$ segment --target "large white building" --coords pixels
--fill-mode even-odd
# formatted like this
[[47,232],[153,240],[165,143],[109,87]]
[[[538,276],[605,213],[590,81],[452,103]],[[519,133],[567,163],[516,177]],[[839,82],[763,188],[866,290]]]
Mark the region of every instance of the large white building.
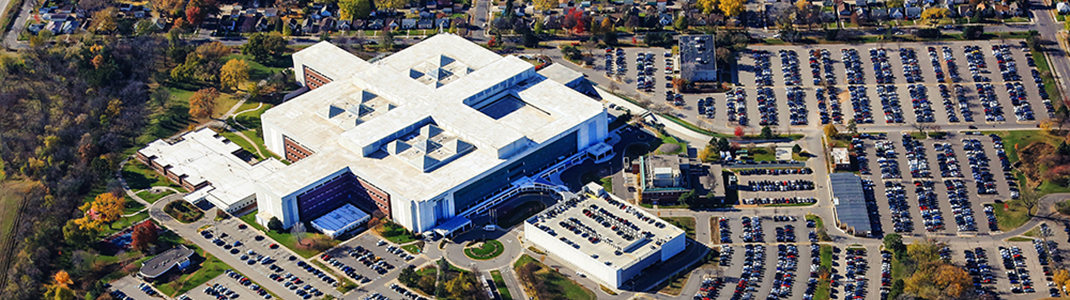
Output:
[[592,183],[585,186],[580,194],[567,196],[560,202],[525,222],[524,238],[563,262],[572,266],[602,284],[618,288],[655,263],[666,261],[681,252],[686,246],[685,231],[604,191],[601,186]]
[[[367,62],[324,41],[292,55],[298,81],[309,91],[265,112],[261,118],[266,148],[292,162],[288,167],[273,159],[241,169],[265,169],[260,173],[242,172],[241,195],[230,195],[227,201],[256,201],[258,223],[265,224],[274,216],[288,228],[297,222],[309,222],[351,203],[365,212],[381,211],[413,232],[435,231],[446,235],[466,223],[466,215],[481,211],[514,191],[546,182],[537,177],[549,169],[589,158],[607,160],[613,149],[602,142],[607,138],[607,115],[601,103],[575,90],[583,75],[559,66],[537,72],[533,65],[513,56],[503,57],[455,35],[440,34],[376,62]],[[233,171],[235,163],[218,159],[236,146],[218,147],[193,154],[169,152],[150,153],[160,145],[150,145],[141,159],[148,164],[167,162],[170,167],[157,169],[193,168],[205,174]],[[223,195],[231,189],[200,192],[204,186],[191,186],[192,194]],[[207,157],[192,161],[185,156]],[[251,195],[244,195],[247,187],[252,187]],[[212,138],[226,145],[217,135]]]

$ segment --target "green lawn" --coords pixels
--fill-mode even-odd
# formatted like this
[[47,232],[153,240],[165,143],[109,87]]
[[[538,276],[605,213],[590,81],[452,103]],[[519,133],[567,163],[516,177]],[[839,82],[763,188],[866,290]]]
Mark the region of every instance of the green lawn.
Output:
[[662,219],[673,225],[678,227],[684,230],[687,237],[695,240],[695,233],[696,221],[694,217],[662,217]]
[[415,241],[415,236],[409,231],[400,225],[390,222],[385,222],[375,228],[376,232],[385,239],[396,244],[404,244]]
[[246,151],[255,156],[259,160],[264,159],[258,155],[257,148],[237,134],[233,132],[227,131],[221,131],[220,134],[235,144],[241,147]]
[[[24,180],[12,180],[6,181],[0,180],[0,267],[5,267],[9,266],[11,254],[15,249],[14,236],[15,231],[14,229],[19,219],[20,208],[23,198],[21,191],[37,183]],[[0,161],[0,167],[2,167],[2,161]],[[1,169],[0,173],[4,173]]]
[[[177,279],[171,282],[154,284],[161,293],[172,297],[189,291],[224,273],[224,270],[231,268],[217,258],[206,253],[201,249],[196,249],[199,258],[205,258],[197,270],[192,273],[182,275]],[[189,247],[197,248],[194,245]]]
[[1035,239],[1024,237],[1019,237],[1015,236],[1017,237],[1012,237],[1007,239],[1008,242],[1031,242]]
[[122,217],[118,220],[108,225],[105,225],[100,233],[100,236],[108,236],[115,233],[120,231],[123,229],[148,218],[149,216],[147,212],[142,212],[135,215],[128,217]]
[[1050,134],[1042,130],[1025,130],[1021,131],[986,131],[981,133],[986,134],[995,133],[1001,137],[1003,141],[1008,159],[1013,164],[1019,160],[1015,147],[1023,148],[1034,142],[1042,142],[1047,143],[1053,146],[1057,146],[1059,141],[1063,141],[1063,138],[1055,135]]
[[[274,74],[286,69],[285,67],[271,66],[266,66],[253,60],[251,56],[239,54],[232,54],[223,57],[220,63],[224,64],[231,59],[244,59],[250,68],[249,77],[250,81],[258,81],[269,77]],[[286,60],[280,59],[280,61],[290,61]]]
[[171,194],[173,194],[176,192],[169,190],[163,192],[155,194],[147,190],[143,191],[139,192],[138,191],[137,196],[150,203],[154,203],[160,199]]
[[288,248],[304,258],[309,258],[319,253],[316,251],[297,247],[297,238],[292,234],[288,232],[284,233],[279,233],[274,231],[268,230],[259,224],[256,223],[255,219],[256,211],[253,211],[239,218],[252,227],[265,233],[269,237],[280,244]]
[[169,186],[177,188],[181,188],[179,186],[173,183],[166,178],[150,168],[136,160],[132,159],[126,163],[121,171],[123,177],[130,189],[135,190],[147,189],[153,186]]
[[139,211],[145,207],[140,202],[134,201],[131,199],[125,202],[125,206],[123,214],[130,214],[135,213]]
[[1024,236],[1033,237],[1040,237],[1040,226],[1036,226],[1023,234]]
[[415,243],[402,246],[402,248],[412,254],[418,254],[422,252],[422,247],[424,246],[424,242],[420,241],[419,241]]
[[1002,203],[993,203],[994,212],[997,219],[997,224],[1000,230],[1005,231],[1016,229],[1026,223],[1031,217],[1027,212],[1025,206],[1021,204],[1021,201],[1010,201],[1005,203],[1009,209],[1005,208]]
[[[562,293],[560,297],[571,300],[593,300],[597,299],[596,295],[591,291],[574,281],[566,277],[560,273],[537,261],[527,255],[523,255],[514,265],[514,268],[519,269],[519,267],[530,263],[536,263],[540,268],[535,274],[536,278],[540,280],[550,289],[560,289]],[[529,287],[529,291],[531,283],[521,281],[521,284]],[[534,295],[534,293],[529,292],[530,295]]]
[[465,248],[464,251],[465,255],[472,259],[481,260],[485,260],[492,259],[502,254],[504,247],[502,243],[496,240],[488,240],[483,243],[480,247],[473,247]]
[[748,151],[750,155],[754,161],[776,161],[775,153],[772,151],[768,151],[768,149],[762,148],[749,148]]
[[501,299],[504,300],[511,300],[513,299],[510,292],[505,284],[502,276],[500,271],[496,270],[489,271],[492,276],[493,280]]
[[[674,144],[679,146],[679,149],[669,152],[664,153],[659,150],[655,151],[656,154],[670,154],[668,155],[684,153],[687,149],[687,143],[678,141],[676,138],[669,135],[658,135],[662,145],[667,144]],[[655,148],[652,145],[651,149]]]
[[[829,245],[821,245],[820,250],[821,262],[819,270],[819,274],[824,272],[826,273],[831,271],[832,263],[832,247]],[[829,299],[829,294],[830,286],[828,280],[819,280],[819,283],[814,292],[814,299]]]

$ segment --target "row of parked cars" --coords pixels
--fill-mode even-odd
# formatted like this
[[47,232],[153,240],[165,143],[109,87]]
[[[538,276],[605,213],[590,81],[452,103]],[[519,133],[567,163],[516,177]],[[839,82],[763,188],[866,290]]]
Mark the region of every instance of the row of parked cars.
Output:
[[[241,274],[229,269],[225,270],[224,274],[235,280],[240,284],[247,287],[256,294],[265,299],[272,299],[272,296],[264,289]],[[238,298],[238,294],[235,292],[223,287],[217,283],[211,287],[216,291],[221,291],[227,295],[232,299]],[[312,297],[310,296],[303,299],[309,299]],[[316,295],[321,297],[322,294]],[[206,293],[209,293],[206,288]]]
[[741,176],[754,175],[805,175],[814,173],[808,166],[803,168],[796,168],[774,169],[748,169],[740,170],[736,173]]
[[901,183],[890,181],[884,181],[885,191],[885,195],[889,203],[890,211],[890,215],[893,225],[893,229],[895,233],[909,232],[913,232],[913,221],[910,214],[906,195],[906,191]]
[[818,100],[819,115],[821,119],[821,124],[829,124],[833,122],[836,124],[843,124],[843,115],[841,110],[841,106],[839,102],[839,89],[835,87],[830,86],[827,91],[824,87],[819,87],[815,89],[815,94]]
[[708,277],[704,277],[702,283],[698,292],[694,295],[693,300],[707,300],[716,299],[719,295],[719,290],[724,287],[724,282],[723,278],[719,277]]
[[856,249],[848,248],[846,251],[845,260],[844,289],[844,299],[854,299],[858,300],[865,299],[867,279],[864,276],[867,269],[866,249]]
[[795,86],[800,85],[801,79],[798,56],[797,52],[794,50],[787,50],[781,49],[778,51],[782,64],[782,71],[785,83],[788,86]]
[[815,186],[813,181],[801,179],[789,180],[775,181],[771,180],[753,181],[748,181],[747,186],[751,191],[792,191],[813,190]]
[[1009,282],[1012,286],[1011,292],[1016,294],[1023,293],[1034,293],[1033,283],[1025,264],[1025,257],[1019,247],[1015,246],[1008,248],[1000,246],[999,250],[1004,268]]
[[[831,52],[827,49],[811,49],[809,52],[809,62],[812,74],[814,86],[821,85],[823,79],[828,85],[836,85],[836,80],[833,62],[831,58]],[[824,75],[822,77],[822,69]]]
[[393,290],[399,294],[404,296],[410,299],[417,300],[427,300],[427,298],[422,296],[403,287],[393,282],[389,287]]
[[[903,64],[903,71],[905,79],[910,84],[923,82],[916,52],[913,48],[900,48],[899,50],[900,58]],[[940,76],[939,72],[937,76]]]
[[977,231],[977,226],[973,214],[972,206],[969,200],[969,192],[967,191],[965,182],[960,179],[945,179],[944,183],[947,190],[947,196],[951,205],[953,216],[960,232],[967,231]]
[[807,282],[807,286],[802,297],[805,300],[813,300],[818,283],[821,262],[820,245],[816,244],[811,244],[810,247],[811,255],[810,276]]
[[986,154],[983,144],[979,140],[972,138],[965,138],[961,140],[964,145],[964,149],[967,153],[968,161],[974,181],[975,181],[978,194],[997,194],[994,174],[991,173],[989,166],[989,159]]
[[[958,116],[956,112],[956,104],[952,101],[950,89],[944,84],[940,84],[938,87],[945,110],[948,117],[948,122],[952,123],[956,123],[961,121]],[[958,106],[964,109],[964,113],[969,113],[968,106],[961,102]]]
[[903,114],[901,105],[897,91],[897,87],[893,85],[877,85],[875,89],[880,100],[886,123],[904,123],[905,121]]
[[792,288],[795,282],[798,259],[798,249],[796,245],[792,244],[777,244],[777,263],[773,279],[771,283],[772,287],[770,294],[766,300],[786,299],[790,298],[792,294]]
[[748,122],[746,107],[746,94],[743,88],[737,88],[734,90],[730,90],[725,93],[726,99],[726,106],[727,118],[729,123],[735,123],[741,126],[746,126]]
[[931,123],[935,122],[935,114],[928,96],[927,89],[923,84],[912,84],[908,86],[908,92],[910,96],[913,110],[915,114],[915,122],[920,123]]
[[930,180],[914,180],[915,189],[915,193],[919,203],[919,208],[921,212],[926,231],[931,232],[937,231],[945,229],[945,223],[941,211],[937,202],[937,198],[934,189],[934,182]]
[[766,197],[764,198],[747,198],[740,201],[744,204],[751,205],[759,205],[782,204],[799,204],[816,203],[816,199],[813,197]]
[[866,86],[858,85],[859,86],[852,85],[848,87],[849,95],[853,110],[853,118],[856,124],[873,124],[874,121],[872,113],[871,102],[868,96]]
[[808,125],[808,110],[806,104],[805,93],[803,88],[797,86],[787,87],[786,93],[787,97],[787,102],[789,109],[790,125]]

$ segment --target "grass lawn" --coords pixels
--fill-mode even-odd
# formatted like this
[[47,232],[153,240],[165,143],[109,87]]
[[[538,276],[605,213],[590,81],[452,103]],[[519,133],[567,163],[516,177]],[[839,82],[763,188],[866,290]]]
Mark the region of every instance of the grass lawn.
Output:
[[[1041,72],[1044,85],[1047,92],[1054,105],[1057,107],[1060,105],[1062,97],[1057,87],[1057,84],[1054,79],[1050,74],[1050,66],[1045,56],[1041,52],[1033,51],[1030,53],[1034,59],[1037,70]],[[1050,76],[1044,76],[1047,70]]]
[[422,252],[422,249],[425,243],[422,241],[417,241],[417,242],[410,244],[402,246],[402,248],[412,254],[418,254]]
[[144,208],[144,204],[143,206],[140,202],[129,200],[125,202],[125,206],[123,214],[132,214],[137,212]]
[[1008,242],[1032,242],[1034,239],[1026,237],[1022,237],[1018,236],[1020,237],[1012,237],[1007,239]]
[[[523,255],[514,265],[515,269],[519,270],[521,266],[531,263],[537,264],[539,270],[534,273],[535,277],[544,283],[549,289],[563,291],[559,296],[565,299],[576,300],[593,300],[597,299],[596,295],[591,291],[574,281],[566,277],[560,273],[537,261],[527,255]],[[537,292],[531,291],[531,283],[522,281],[521,282],[529,291],[528,295],[537,295]]]
[[497,289],[499,295],[502,300],[511,300],[513,299],[510,292],[505,284],[502,276],[500,271],[496,270],[490,271],[495,285]]
[[[287,68],[282,67],[266,66],[253,60],[251,56],[239,54],[233,54],[222,57],[220,63],[224,64],[231,59],[244,59],[250,68],[249,77],[250,81],[258,81],[269,77],[274,74],[286,69]],[[289,61],[288,57],[286,60],[281,59],[278,61]]]
[[684,230],[688,238],[695,239],[695,233],[696,221],[694,217],[662,217],[662,219],[673,225],[678,227]]
[[1002,203],[994,203],[992,204],[997,221],[998,228],[1003,231],[1007,231],[1015,229],[1026,223],[1031,217],[1027,212],[1025,206],[1021,204],[1021,201],[1011,201],[1007,202],[1003,202],[1007,205],[1006,209]]
[[678,296],[682,290],[682,289],[687,283],[689,277],[691,277],[686,274],[682,276],[678,276],[667,281],[667,284],[659,290],[659,293],[662,293],[674,296]]
[[212,118],[219,118],[228,111],[240,101],[239,96],[233,94],[223,93],[221,92],[220,96],[216,98],[215,103],[214,110],[212,114]]
[[[36,182],[21,180],[10,180],[0,182],[0,267],[7,267],[11,260],[8,259],[15,246],[13,233],[15,232],[14,228],[19,219],[20,207],[23,199],[21,191],[33,186]],[[2,167],[3,162],[0,162],[0,167]],[[0,173],[4,172],[0,169]]]
[[416,240],[412,233],[400,225],[390,222],[385,222],[374,228],[374,231],[387,240],[396,244],[405,244]]
[[309,261],[314,264],[329,275],[336,278],[340,281],[340,285],[335,289],[344,294],[349,292],[357,287],[357,285],[344,276],[338,274],[332,269],[326,265],[319,261],[314,259]]
[[135,190],[147,189],[153,186],[169,186],[177,188],[181,188],[179,186],[173,183],[147,166],[138,161],[132,159],[126,163],[121,171],[121,174],[126,182],[130,189]]
[[492,259],[502,254],[504,247],[501,242],[494,240],[489,240],[482,243],[482,245],[478,247],[469,247],[464,249],[465,255],[472,259],[481,260],[485,260]]
[[775,153],[764,148],[749,148],[748,151],[753,160],[758,161],[776,161]]
[[[821,263],[819,269],[819,274],[830,272],[832,265],[832,247],[829,245],[821,245],[820,248]],[[814,292],[814,299],[829,299],[830,284],[829,284],[828,280],[819,280],[819,283]]]
[[148,218],[149,216],[147,212],[142,212],[135,215],[128,217],[122,217],[118,220],[108,225],[104,226],[101,232],[100,231],[100,236],[108,236],[115,233],[120,231],[125,228],[142,221]]
[[197,270],[192,273],[182,275],[177,279],[168,283],[162,284],[157,283],[155,286],[163,294],[173,297],[191,290],[222,274],[227,269],[231,269],[228,265],[224,263],[217,258],[206,253],[201,249],[197,249],[196,252],[199,257],[205,258]]
[[1023,148],[1035,142],[1042,142],[1047,143],[1053,146],[1057,146],[1059,141],[1064,139],[1059,136],[1053,135],[1042,130],[1025,130],[1021,131],[986,131],[981,133],[986,135],[992,133],[999,135],[1003,140],[1008,160],[1013,164],[1019,160],[1015,147]]
[[235,144],[243,148],[243,149],[259,159],[263,159],[258,153],[257,148],[246,140],[237,134],[233,132],[227,131],[221,131],[220,134]]
[[[654,154],[679,154],[685,152],[687,148],[687,143],[678,141],[676,138],[669,135],[660,135],[659,138],[662,144],[674,144],[679,146],[679,149],[669,152],[663,152],[660,150],[656,150]],[[650,148],[654,148],[653,146]]]
[[280,244],[288,248],[304,258],[309,258],[317,254],[318,251],[297,247],[297,238],[288,232],[284,233],[279,233],[274,231],[268,230],[259,224],[256,223],[255,219],[256,211],[253,211],[239,218],[252,227],[265,233],[266,235]]
[[161,193],[153,193],[147,190],[143,191],[139,192],[138,191],[137,196],[150,203],[153,203],[166,196],[175,193],[174,191],[167,190]]
[[1036,226],[1023,234],[1024,236],[1033,237],[1040,237],[1040,226]]

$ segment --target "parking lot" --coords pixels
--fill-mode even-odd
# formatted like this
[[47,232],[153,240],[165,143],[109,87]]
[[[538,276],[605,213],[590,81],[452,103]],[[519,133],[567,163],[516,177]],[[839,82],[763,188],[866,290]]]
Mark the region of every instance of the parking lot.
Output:
[[[738,88],[725,93],[682,95],[683,103],[677,103],[677,115],[692,122],[731,127],[740,125],[757,127],[767,125],[786,131],[795,126],[832,124],[844,124],[853,119],[859,124],[992,124],[1041,121],[1048,118],[1048,102],[1042,97],[1028,51],[1024,51],[1018,40],[923,43],[888,43],[881,45],[754,46],[739,55]],[[625,82],[628,89],[634,88],[633,76],[636,52],[653,52],[657,81],[649,97],[656,101],[663,99],[664,64],[660,49],[626,49],[625,61],[630,64]],[[699,99],[715,113],[699,113]]]
[[[254,284],[245,285],[237,279],[226,275],[222,275],[208,281],[205,285],[197,287],[185,294],[189,299],[198,300],[246,299],[273,299],[274,297],[261,295],[267,295],[266,291]],[[180,295],[177,300],[183,300]]]
[[1001,151],[1003,146],[1001,140],[990,135],[954,134],[942,139],[930,139],[918,140],[899,134],[887,134],[882,137],[876,135],[853,139],[863,178],[872,179],[875,199],[881,226],[888,233],[914,234],[923,235],[927,233],[971,234],[986,234],[998,231],[992,210],[984,205],[1000,200],[1010,200],[1018,197],[1016,179],[1009,172],[1009,162]]
[[720,263],[723,270],[723,286],[716,291],[716,299],[761,299],[765,298],[794,299],[802,298],[806,294],[811,276],[811,265],[814,264],[811,244],[807,243],[809,230],[802,216],[795,216],[794,221],[788,216],[769,217],[743,216],[739,217],[726,217],[723,221],[717,219],[719,232],[715,234],[722,244],[718,249],[721,255]]
[[158,293],[153,287],[149,286],[143,281],[133,276],[125,276],[111,283],[112,285],[109,292],[115,299],[123,300],[130,299],[153,299],[157,297],[160,297]]
[[260,282],[267,289],[281,296],[285,294],[291,296],[288,298],[319,299],[328,294],[339,296],[335,288],[338,280],[308,264],[306,260],[294,254],[284,247],[277,245],[236,218],[231,218],[219,222],[201,231],[201,237],[195,237],[210,241],[227,254],[244,263],[240,265],[231,265],[243,273],[256,272],[270,279],[274,283]]
[[[392,277],[391,274],[411,264],[423,263],[425,259],[419,259],[393,244],[381,239],[374,235],[365,233],[347,242],[329,250],[321,258],[333,267],[344,273],[354,281],[364,284],[386,277]],[[379,291],[384,290],[374,286],[374,290]]]

